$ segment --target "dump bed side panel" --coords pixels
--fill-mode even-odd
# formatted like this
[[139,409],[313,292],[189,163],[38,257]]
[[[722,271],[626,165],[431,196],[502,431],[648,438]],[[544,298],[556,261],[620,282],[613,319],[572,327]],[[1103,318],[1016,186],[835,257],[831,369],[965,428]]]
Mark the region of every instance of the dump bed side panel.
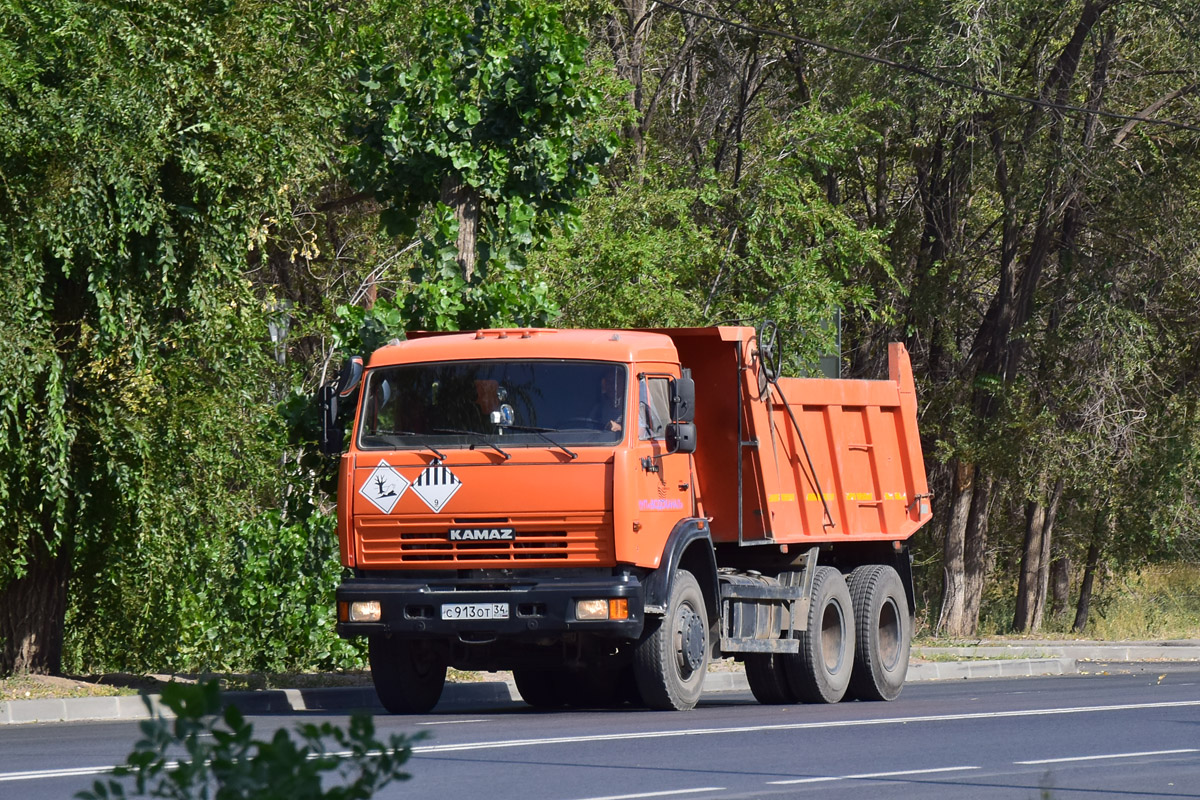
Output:
[[[726,334],[687,332],[675,340],[684,365],[692,368],[697,387],[697,481],[704,513],[713,518],[712,531],[717,541],[738,541],[739,494],[737,463],[739,446],[742,451],[741,540],[746,543],[779,542],[892,541],[906,539],[932,517],[917,426],[915,390],[908,355],[902,344],[890,345],[890,378],[876,381],[782,378],[761,394],[752,329],[714,329]],[[742,392],[740,445],[738,435],[738,389]]]

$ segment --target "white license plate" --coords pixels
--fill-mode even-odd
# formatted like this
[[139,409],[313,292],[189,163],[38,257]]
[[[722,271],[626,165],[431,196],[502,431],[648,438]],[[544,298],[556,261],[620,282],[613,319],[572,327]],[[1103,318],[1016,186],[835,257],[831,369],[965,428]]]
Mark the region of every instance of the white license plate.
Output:
[[509,606],[505,603],[455,603],[455,604],[442,604],[442,620],[504,619],[509,619]]

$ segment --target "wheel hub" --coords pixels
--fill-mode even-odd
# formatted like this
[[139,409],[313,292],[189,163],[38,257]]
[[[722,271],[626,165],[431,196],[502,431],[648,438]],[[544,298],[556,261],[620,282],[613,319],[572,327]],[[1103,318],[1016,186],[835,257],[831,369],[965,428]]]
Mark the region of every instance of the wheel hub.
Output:
[[705,651],[706,631],[701,617],[689,608],[683,608],[681,612],[681,648],[682,664],[689,673],[699,669],[703,664]]

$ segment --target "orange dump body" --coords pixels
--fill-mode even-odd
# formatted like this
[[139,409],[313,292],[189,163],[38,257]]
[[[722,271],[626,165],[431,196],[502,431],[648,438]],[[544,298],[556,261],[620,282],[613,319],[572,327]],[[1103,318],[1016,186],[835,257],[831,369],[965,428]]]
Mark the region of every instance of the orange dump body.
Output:
[[[897,342],[889,348],[890,376],[885,380],[780,379],[761,390],[753,328],[736,327],[671,330],[682,364],[691,369],[696,385],[696,419],[698,447],[694,457],[702,514],[710,518],[713,542],[823,543],[845,541],[900,541],[908,538],[932,516],[918,431],[914,382],[907,350]],[[743,482],[738,487],[738,464]]]

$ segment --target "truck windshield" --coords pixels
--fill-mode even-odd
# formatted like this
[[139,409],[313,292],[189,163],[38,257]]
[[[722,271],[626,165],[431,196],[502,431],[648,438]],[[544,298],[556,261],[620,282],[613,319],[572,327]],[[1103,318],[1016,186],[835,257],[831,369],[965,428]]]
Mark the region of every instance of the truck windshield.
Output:
[[368,450],[479,447],[490,441],[503,447],[612,445],[623,439],[626,417],[627,367],[619,363],[576,361],[507,361],[489,360],[400,365],[370,369],[366,382],[357,447]]

